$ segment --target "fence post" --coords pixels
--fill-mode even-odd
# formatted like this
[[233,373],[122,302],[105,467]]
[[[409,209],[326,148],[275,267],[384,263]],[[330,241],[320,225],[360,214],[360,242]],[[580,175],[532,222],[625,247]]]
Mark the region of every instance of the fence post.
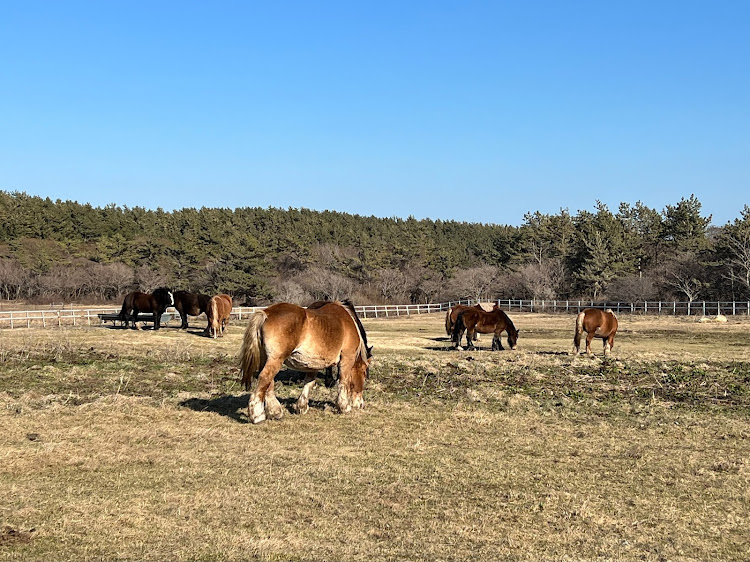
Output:
[[706,314],[706,301],[703,301],[702,312],[704,317]]

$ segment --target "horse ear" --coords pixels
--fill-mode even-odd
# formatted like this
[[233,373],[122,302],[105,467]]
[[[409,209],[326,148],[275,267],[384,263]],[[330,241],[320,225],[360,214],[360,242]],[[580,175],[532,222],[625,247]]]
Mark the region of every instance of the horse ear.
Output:
[[372,355],[373,346],[369,346],[368,348],[367,346],[367,353],[368,357],[371,357]]

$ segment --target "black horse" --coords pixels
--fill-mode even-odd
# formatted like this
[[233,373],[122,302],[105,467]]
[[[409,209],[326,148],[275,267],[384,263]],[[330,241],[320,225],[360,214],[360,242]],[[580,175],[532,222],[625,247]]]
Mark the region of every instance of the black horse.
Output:
[[177,291],[173,293],[174,299],[174,306],[181,316],[181,324],[180,329],[188,329],[188,315],[193,316],[197,316],[202,313],[206,313],[211,297],[207,295],[185,291]]
[[142,312],[147,313],[153,313],[154,317],[154,330],[160,329],[161,316],[169,306],[174,306],[174,300],[172,292],[167,288],[159,288],[150,293],[144,293],[136,291],[128,294],[125,298],[119,315],[119,319],[125,322],[125,326],[132,321],[133,328],[140,329],[137,324],[138,314]]

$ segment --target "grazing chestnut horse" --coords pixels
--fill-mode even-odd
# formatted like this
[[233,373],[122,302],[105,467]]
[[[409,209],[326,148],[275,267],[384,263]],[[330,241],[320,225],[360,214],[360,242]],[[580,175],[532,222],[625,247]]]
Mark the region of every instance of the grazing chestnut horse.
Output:
[[153,313],[154,317],[154,330],[160,329],[161,316],[165,311],[167,307],[174,305],[174,300],[172,292],[166,288],[159,288],[150,293],[145,293],[136,291],[128,294],[125,298],[119,315],[119,319],[125,322],[125,326],[132,321],[133,328],[140,329],[137,323],[138,314],[142,312],[147,313]]
[[493,305],[488,303],[483,306],[480,302],[475,305],[461,305],[459,304],[452,307],[447,311],[446,316],[445,325],[446,333],[449,337],[452,336],[453,330],[453,326],[455,325],[458,315],[462,312],[471,308],[487,311],[491,311]]
[[308,396],[315,383],[317,372],[337,365],[339,376],[337,407],[341,413],[364,406],[363,391],[372,355],[364,329],[351,302],[320,302],[305,308],[289,303],[277,303],[252,316],[245,332],[240,354],[242,382],[247,390],[256,374],[259,381],[249,400],[248,415],[253,424],[269,419],[281,419],[284,410],[274,394],[274,378],[283,365],[307,373],[302,392],[295,405],[296,413],[305,413],[308,409]]
[[216,338],[223,335],[231,313],[232,307],[232,298],[228,295],[224,294],[220,294],[210,298],[206,313],[208,321],[206,332],[209,337]]
[[585,330],[587,332],[586,343],[586,352],[591,356],[591,342],[595,337],[602,338],[604,347],[604,353],[605,357],[612,349],[615,335],[618,328],[618,321],[616,316],[611,309],[604,310],[593,308],[586,308],[577,315],[574,339],[574,355],[578,355],[580,351],[581,338]]
[[467,341],[467,349],[474,349],[473,338],[476,332],[485,334],[493,333],[492,350],[503,350],[501,339],[501,333],[506,330],[508,344],[513,351],[517,347],[518,331],[506,313],[495,304],[491,312],[471,308],[460,313],[453,328],[453,341],[457,349],[461,350],[460,342],[465,330]]
[[174,299],[174,306],[181,317],[181,324],[180,329],[188,329],[188,315],[193,316],[197,316],[207,311],[208,304],[211,297],[207,295],[185,291],[177,291],[173,293]]

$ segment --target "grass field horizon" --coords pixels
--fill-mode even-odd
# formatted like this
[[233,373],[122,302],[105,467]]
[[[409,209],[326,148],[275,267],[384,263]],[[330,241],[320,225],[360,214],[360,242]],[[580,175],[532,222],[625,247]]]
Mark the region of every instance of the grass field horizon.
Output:
[[[244,326],[230,323],[228,336],[215,341],[201,336],[198,324],[187,333],[172,328],[138,331],[107,327],[1,330],[0,340],[0,479],[6,489],[0,507],[0,559],[236,559],[291,560],[336,559],[490,560],[505,559],[746,559],[750,505],[750,319],[737,317],[724,324],[701,324],[690,318],[622,316],[612,356],[604,359],[599,339],[594,344],[595,356],[571,356],[573,315],[510,314],[520,332],[518,351],[491,352],[487,336],[476,351],[455,352],[443,332],[443,314],[363,321],[375,355],[363,411],[341,416],[334,411],[334,389],[316,386],[308,414],[252,426],[246,418],[247,392],[239,386],[237,358]],[[276,380],[278,397],[289,407],[302,389],[297,374],[284,370]]]

